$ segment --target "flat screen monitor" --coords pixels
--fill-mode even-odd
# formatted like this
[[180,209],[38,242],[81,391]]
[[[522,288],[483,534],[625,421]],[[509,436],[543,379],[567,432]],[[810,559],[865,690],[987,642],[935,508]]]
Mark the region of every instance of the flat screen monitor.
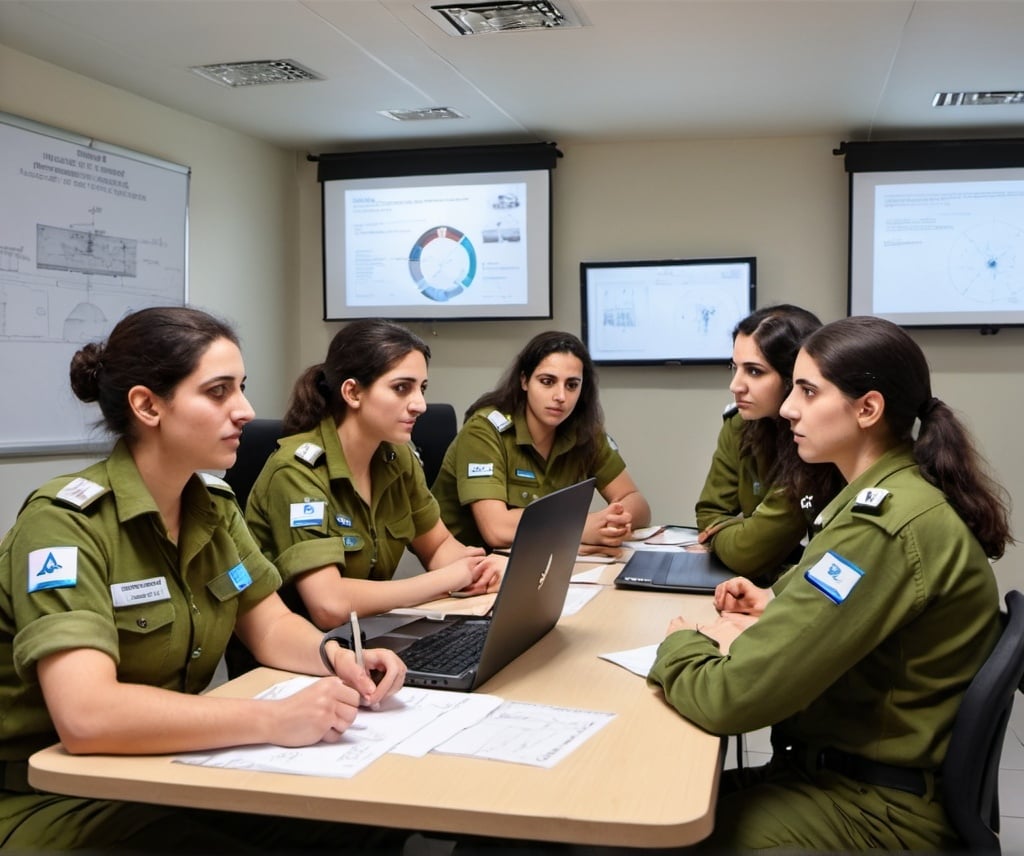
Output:
[[975,327],[987,332],[1000,327],[1024,325],[1024,146],[1021,141],[988,141],[908,142],[845,144],[850,182],[849,314],[876,315],[905,327]]
[[609,365],[727,364],[732,354],[732,332],[738,322],[754,309],[756,298],[756,259],[751,257],[707,259],[676,259],[652,261],[601,261],[581,263],[582,337],[595,363]]
[[551,172],[557,152],[549,143],[521,146],[467,147],[431,150],[355,153],[321,158],[320,179],[322,183],[325,321],[380,317],[403,321],[551,318]]

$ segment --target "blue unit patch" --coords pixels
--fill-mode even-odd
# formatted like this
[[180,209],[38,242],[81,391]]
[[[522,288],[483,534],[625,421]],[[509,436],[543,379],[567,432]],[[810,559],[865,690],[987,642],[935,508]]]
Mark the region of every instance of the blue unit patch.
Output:
[[815,564],[803,574],[806,579],[835,603],[842,603],[863,577],[864,572],[855,565],[836,553],[828,551]]
[[29,553],[28,558],[27,590],[29,593],[42,590],[77,586],[77,547],[65,546],[39,549]]
[[244,564],[240,562],[228,572],[229,577],[233,583],[237,591],[241,592],[250,586],[252,582],[251,577]]

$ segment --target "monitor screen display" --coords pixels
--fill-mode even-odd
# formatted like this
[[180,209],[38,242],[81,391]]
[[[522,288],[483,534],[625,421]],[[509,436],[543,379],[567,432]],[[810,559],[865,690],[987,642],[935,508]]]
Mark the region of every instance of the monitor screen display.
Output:
[[1024,167],[991,169],[946,169],[858,172],[852,174],[851,191],[849,310],[852,315],[876,315],[907,327],[998,327],[1024,324]]
[[323,181],[324,276],[325,320],[383,317],[398,320],[459,320],[551,317],[550,238],[550,169],[371,177]]
[[679,259],[652,261],[581,262],[582,337],[596,363],[605,365],[724,364],[732,358],[732,332],[738,322],[754,309],[756,294],[756,259],[751,257],[711,259]]

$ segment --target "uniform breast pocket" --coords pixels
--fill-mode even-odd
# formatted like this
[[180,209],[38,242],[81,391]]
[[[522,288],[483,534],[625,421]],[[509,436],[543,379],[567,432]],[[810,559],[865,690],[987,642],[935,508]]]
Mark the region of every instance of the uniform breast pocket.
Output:
[[529,479],[510,477],[507,488],[507,504],[514,508],[524,508],[539,497],[540,491],[539,485],[535,479]]
[[138,634],[142,636],[148,636],[170,626],[174,620],[175,612],[173,603],[169,600],[163,600],[134,605],[117,609],[115,613],[115,621],[119,634]]
[[[119,652],[118,677],[125,682],[153,683],[153,675],[163,675],[173,660],[171,655],[174,644],[176,611],[173,603],[169,599],[138,604],[116,609],[114,616],[119,638]],[[189,623],[186,619],[182,632],[187,636]]]
[[405,543],[411,542],[415,536],[415,526],[411,514],[407,514],[397,519],[389,521],[385,527],[388,534],[391,539]]

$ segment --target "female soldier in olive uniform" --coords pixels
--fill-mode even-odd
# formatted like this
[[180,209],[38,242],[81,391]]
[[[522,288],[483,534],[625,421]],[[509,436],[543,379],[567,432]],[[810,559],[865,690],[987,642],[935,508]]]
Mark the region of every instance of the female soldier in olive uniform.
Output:
[[[406,328],[383,320],[367,319],[348,324],[334,336],[324,363],[312,366],[297,380],[284,424],[285,436],[255,482],[246,506],[246,519],[254,536],[285,579],[285,600],[324,630],[348,622],[350,612],[374,614],[435,599],[455,590],[476,594],[496,589],[504,566],[501,557],[485,557],[483,549],[466,547],[454,538],[441,520],[437,503],[427,488],[422,468],[409,446],[413,424],[425,408],[429,347]],[[392,581],[405,548],[410,547],[430,573]]]
[[792,386],[792,369],[801,341],[822,325],[816,316],[800,307],[785,304],[759,309],[741,321],[733,332],[733,377],[729,388],[736,401],[726,411],[715,454],[695,510],[702,543],[738,574],[771,582],[787,563],[797,560],[810,521],[842,485],[832,465],[810,467],[799,460],[788,424],[779,414],[779,407]]
[[[964,427],[945,404],[932,397],[927,362],[917,345],[899,327],[878,318],[854,317],[827,325],[809,337],[795,362],[795,386],[780,411],[790,422],[803,461],[834,463],[849,484],[820,514],[801,562],[776,582],[773,595],[740,577],[721,585],[715,595],[721,618],[699,630],[680,617],[672,622],[649,678],[683,715],[716,734],[740,733],[773,724],[774,757],[766,767],[726,775],[709,846],[719,850],[772,848],[823,850],[954,850],[961,846],[944,813],[941,768],[961,696],[995,644],[1000,632],[998,590],[988,559],[1001,556],[1010,538],[1005,495],[984,473]],[[918,439],[911,439],[915,417],[920,425]]]
[[496,548],[510,546],[524,508],[535,499],[587,478],[595,477],[597,488],[609,506],[588,516],[582,539],[585,544],[618,547],[632,530],[649,524],[650,508],[628,472],[615,444],[604,430],[594,365],[583,343],[570,333],[551,331],[536,335],[521,351],[497,388],[478,399],[466,412],[464,426],[447,451],[433,489],[446,525],[465,543]]
[[[379,687],[338,644],[321,645],[322,633],[286,608],[274,592],[281,581],[247,531],[229,487],[218,479],[199,477],[196,470],[228,468],[234,462],[240,431],[254,415],[243,393],[244,369],[235,334],[224,324],[197,310],[179,307],[142,310],[119,321],[105,345],[89,344],[75,355],[71,367],[71,386],[80,400],[98,401],[107,427],[119,439],[110,457],[75,475],[56,478],[31,495],[0,547],[0,844],[17,850],[128,846],[141,850],[193,847],[214,851],[280,845],[299,847],[352,836],[358,849],[360,837],[334,826],[58,796],[34,791],[26,780],[28,755],[60,739],[71,753],[170,753],[263,742],[297,746],[337,740],[354,718],[361,696],[374,703],[402,686],[405,668],[393,653],[375,650],[365,664],[384,673]],[[326,676],[328,662],[336,674],[283,701],[228,699],[196,695],[209,684],[232,631],[238,634],[264,663],[290,670]]]

